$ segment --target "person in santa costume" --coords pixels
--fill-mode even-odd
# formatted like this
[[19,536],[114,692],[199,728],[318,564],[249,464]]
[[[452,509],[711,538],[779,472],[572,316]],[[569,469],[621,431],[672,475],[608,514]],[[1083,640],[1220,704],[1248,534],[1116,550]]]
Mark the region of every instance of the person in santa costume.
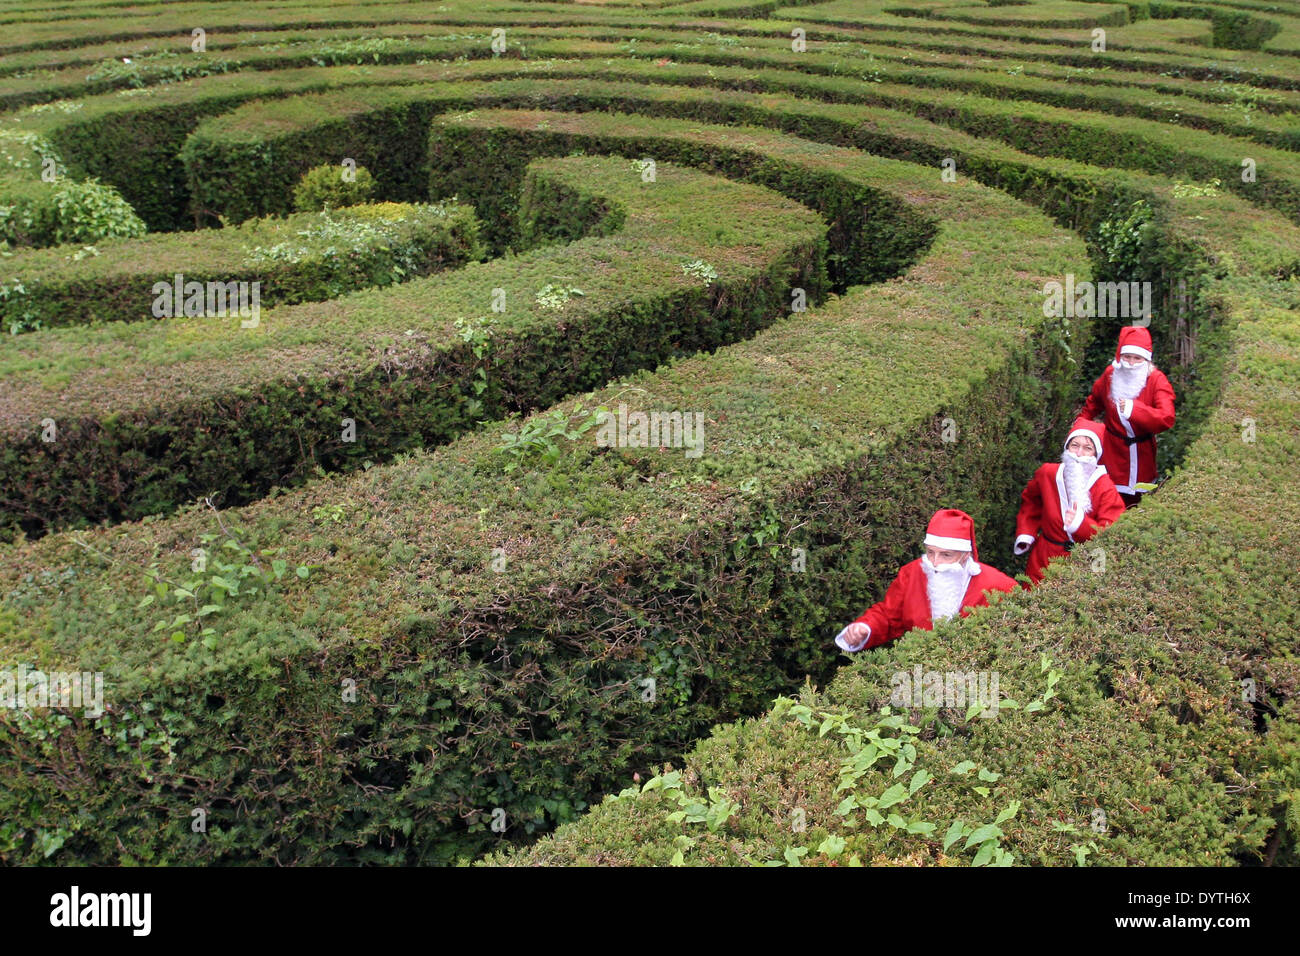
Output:
[[1109,474],[1127,507],[1139,503],[1141,494],[1152,486],[1156,478],[1156,434],[1172,427],[1175,421],[1175,393],[1167,377],[1152,364],[1152,339],[1146,327],[1128,326],[1121,329],[1114,360],[1097,379],[1079,414],[1090,422],[1102,415],[1104,421],[1103,452]]
[[1030,550],[1026,573],[1033,583],[1041,582],[1047,561],[1067,554],[1076,543],[1086,540],[1125,512],[1125,504],[1101,461],[1104,456],[1103,426],[1080,417],[1067,437],[1060,463],[1045,463],[1038,468],[1024,490],[1016,525],[1017,536],[1014,551],[1018,556]]
[[891,642],[913,628],[932,630],[934,620],[945,620],[959,613],[965,617],[969,608],[988,605],[986,591],[1016,591],[1016,581],[989,565],[978,563],[973,519],[962,510],[944,509],[935,513],[929,523],[924,541],[925,555],[903,566],[882,599],[836,635],[835,644],[849,653]]

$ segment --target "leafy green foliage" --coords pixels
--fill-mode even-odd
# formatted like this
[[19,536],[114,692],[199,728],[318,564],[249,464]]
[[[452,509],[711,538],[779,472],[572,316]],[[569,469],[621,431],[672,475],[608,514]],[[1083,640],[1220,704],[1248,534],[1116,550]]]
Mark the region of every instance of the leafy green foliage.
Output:
[[299,212],[315,211],[352,206],[369,201],[377,188],[375,179],[367,168],[359,165],[352,169],[336,164],[326,164],[311,168],[302,177],[293,192],[293,208]]
[[559,286],[548,283],[537,292],[535,298],[538,305],[544,308],[555,310],[560,310],[574,296],[582,296],[586,294],[579,288]]
[[1179,199],[1213,196],[1217,196],[1222,183],[1220,179],[1215,178],[1204,184],[1200,185],[1188,183],[1176,182],[1172,190],[1174,197]]
[[1115,215],[1100,222],[1096,228],[1096,239],[1106,263],[1116,275],[1124,278],[1140,276],[1144,261],[1144,248],[1150,240],[1150,231],[1152,227],[1152,213],[1149,203],[1145,200],[1139,199],[1131,204],[1127,210],[1117,211]]
[[148,86],[169,84],[196,77],[210,76],[238,70],[243,65],[237,60],[202,56],[182,55],[165,49],[151,54],[109,59],[100,62],[86,77],[87,85],[104,87],[138,89]]
[[0,239],[18,246],[43,246],[67,243],[94,243],[104,239],[137,237],[145,234],[146,226],[116,188],[93,179],[77,182],[64,177],[36,192],[32,201],[0,207]]
[[[166,632],[171,641],[182,642],[197,638],[210,650],[217,646],[217,631],[211,619],[236,603],[258,600],[271,593],[289,570],[289,563],[278,557],[282,548],[257,548],[245,544],[240,536],[248,533],[241,528],[227,528],[218,516],[223,533],[207,533],[200,536],[201,547],[194,549],[188,576],[178,575],[155,561],[142,571],[150,588],[135,607],[141,612],[152,606],[164,611],[164,616],[155,622],[149,633]],[[305,580],[310,576],[310,566],[299,564],[293,570],[297,578]],[[100,557],[106,557],[77,537],[73,541],[88,552]]]
[[507,474],[526,464],[554,465],[564,453],[559,441],[576,442],[599,424],[602,416],[610,411],[604,406],[588,409],[579,401],[571,413],[557,407],[544,414],[531,417],[523,421],[518,430],[503,432],[497,449],[508,456],[504,469]]
[[169,288],[178,272],[189,282],[260,281],[260,307],[329,299],[361,288],[390,286],[482,255],[472,208],[447,202],[434,204],[377,203],[336,210],[249,221],[228,229],[173,234],[161,233],[130,239],[112,238],[71,250],[66,247],[15,250],[7,264],[19,275],[0,302],[0,318],[16,332],[61,326],[156,319],[157,282]]

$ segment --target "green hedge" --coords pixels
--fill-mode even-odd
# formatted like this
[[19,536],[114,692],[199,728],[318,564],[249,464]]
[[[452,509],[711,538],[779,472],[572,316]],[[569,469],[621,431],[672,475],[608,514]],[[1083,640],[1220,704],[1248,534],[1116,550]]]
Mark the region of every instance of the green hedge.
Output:
[[139,239],[103,240],[91,248],[62,246],[49,249],[22,251],[6,260],[6,273],[22,287],[0,300],[0,323],[10,331],[155,318],[156,282],[172,284],[178,272],[185,282],[259,282],[261,306],[326,300],[355,289],[381,286],[463,264],[482,255],[467,238],[476,231],[473,208],[448,203],[436,205],[371,204],[323,213],[301,213],[284,218],[252,221],[233,228],[180,235],[155,234]]
[[1240,50],[1260,50],[1265,42],[1281,32],[1281,24],[1273,20],[1253,15],[1242,10],[1227,9],[1214,5],[1172,4],[1152,2],[1150,8],[1152,18],[1187,18],[1192,17],[1211,21],[1212,45],[1217,48]]
[[[907,274],[782,321],[748,341],[620,380],[581,403],[703,413],[706,453],[693,459],[676,449],[598,448],[591,435],[556,442],[555,457],[513,461],[494,426],[432,452],[269,498],[222,518],[251,549],[277,546],[288,563],[318,566],[304,584],[291,576],[270,598],[231,599],[209,648],[191,636],[179,644],[149,634],[173,612],[127,598],[104,604],[105,579],[143,581],[138,568],[156,560],[164,577],[185,576],[191,550],[219,525],[202,507],[160,522],[94,531],[84,541],[63,533],[0,552],[0,580],[13,615],[0,621],[4,660],[104,668],[114,711],[99,723],[64,714],[31,723],[0,722],[5,777],[18,782],[0,796],[6,862],[66,857],[103,862],[433,862],[491,845],[491,810],[502,808],[512,836],[573,816],[585,798],[645,761],[661,759],[713,722],[743,711],[829,662],[823,632],[908,545],[916,523],[938,498],[969,508],[984,529],[1008,524],[1012,489],[1060,428],[1073,378],[1056,324],[1045,324],[1034,293],[988,276],[1086,271],[1085,248],[1039,214],[973,183],[942,184],[915,167],[754,130],[748,150],[713,146],[712,160],[735,176],[782,166],[791,189],[842,178],[858,193],[891,194],[936,223],[931,253]],[[514,434],[556,418],[551,413],[507,423]],[[567,402],[557,414],[576,431],[584,414]],[[943,417],[960,422],[958,442],[941,441]],[[207,834],[191,833],[193,808],[207,809]],[[792,547],[807,548],[807,574],[791,569]],[[656,677],[655,706],[642,702],[642,680]],[[340,700],[347,679],[358,680],[356,702]],[[698,217],[716,224],[719,210],[698,204]],[[68,766],[57,788],[43,767]],[[672,165],[659,163],[657,190],[667,185]],[[987,540],[991,560],[1010,543]],[[678,308],[675,329],[697,321]]]
[[[595,238],[314,304],[274,307],[253,328],[234,317],[172,319],[161,336],[154,322],[50,330],[17,337],[0,360],[6,387],[0,406],[4,531],[34,534],[56,527],[152,515],[215,492],[224,505],[244,502],[327,469],[347,469],[450,438],[480,419],[551,404],[560,397],[671,356],[736,340],[771,321],[789,304],[789,286],[805,287],[812,303],[825,294],[820,248],[826,226],[816,215],[789,202],[687,170],[668,176],[657,191],[644,187],[629,160],[591,160],[546,167],[557,171],[589,168],[595,185],[626,211],[626,226],[616,238]],[[585,296],[558,314],[534,297],[556,277],[581,276]],[[484,369],[458,320],[494,332],[492,366]],[[695,258],[716,264],[719,285],[711,292],[686,280],[681,265]],[[468,222],[457,237],[465,259],[479,254],[474,230]],[[508,311],[492,313],[496,289],[507,290]],[[659,239],[666,221],[680,223],[671,246]],[[356,422],[358,440],[344,438],[344,419]],[[708,208],[709,218],[699,219],[692,207]]]
[[[1293,643],[1300,546],[1272,531],[1299,519],[1289,464],[1300,451],[1300,346],[1293,319],[1300,297],[1266,281],[1236,279],[1214,288],[1238,320],[1224,400],[1174,480],[1049,573],[1047,583],[971,617],[863,654],[821,693],[804,689],[804,716],[786,699],[761,718],[717,728],[685,758],[680,771],[626,790],[525,853],[494,856],[493,863],[545,864],[819,864],[902,862],[910,865],[975,863],[980,840],[944,841],[953,827],[999,823],[998,845],[1022,865],[1182,865],[1297,864],[1300,724]],[[894,782],[892,758],[840,790],[841,769],[853,765],[845,730],[875,728],[899,672],[998,671],[1000,696],[1018,701],[987,720],[952,708],[908,707],[901,714],[916,733],[885,726],[883,736],[912,740],[916,755],[899,780],[920,786],[891,808],[903,828],[844,807],[846,796],[880,798]],[[717,816],[735,813],[714,830],[700,823],[712,802]],[[1024,712],[1033,700],[1045,701],[1038,713]]]
[[[1088,69],[1097,67],[1097,57],[1089,46],[1066,33],[1046,34],[1032,27],[1012,32],[950,22],[908,20],[862,10],[858,0],[839,0],[798,11],[793,20],[840,28],[869,38],[872,42],[913,49],[937,49],[975,56],[1009,56]],[[1118,37],[1109,42],[1105,65],[1110,69],[1150,72],[1207,80],[1230,79],[1278,89],[1295,89],[1295,79],[1286,55],[1268,55],[1268,51],[1247,56],[1217,48],[1204,62],[1194,62],[1200,56],[1195,48],[1168,43],[1159,46],[1139,45]]]

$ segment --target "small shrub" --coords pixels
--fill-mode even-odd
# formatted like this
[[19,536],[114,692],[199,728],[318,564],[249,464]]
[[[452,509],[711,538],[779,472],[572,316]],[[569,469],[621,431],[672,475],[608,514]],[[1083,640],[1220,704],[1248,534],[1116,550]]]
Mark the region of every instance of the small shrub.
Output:
[[371,198],[375,184],[373,177],[365,167],[357,166],[351,179],[345,179],[346,168],[340,165],[320,165],[306,172],[294,190],[294,207],[296,211],[304,212],[349,206],[366,202]]

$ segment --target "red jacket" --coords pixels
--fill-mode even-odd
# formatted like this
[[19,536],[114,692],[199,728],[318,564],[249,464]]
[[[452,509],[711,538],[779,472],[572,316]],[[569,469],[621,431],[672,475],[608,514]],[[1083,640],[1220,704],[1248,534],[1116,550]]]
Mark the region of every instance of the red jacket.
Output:
[[[1157,478],[1155,434],[1170,429],[1175,421],[1175,393],[1166,376],[1159,369],[1152,367],[1142,391],[1135,397],[1129,419],[1121,418],[1110,390],[1113,365],[1108,365],[1096,381],[1079,415],[1091,421],[1103,415],[1105,426],[1102,459],[1118,491],[1127,494],[1137,494],[1136,483],[1153,481]],[[1131,444],[1125,440],[1130,437],[1139,439]]]
[[1035,582],[1041,581],[1048,560],[1067,554],[1069,549],[1057,542],[1077,543],[1087,540],[1102,528],[1114,522],[1127,509],[1103,465],[1094,470],[1088,489],[1093,510],[1083,516],[1074,530],[1067,530],[1064,524],[1065,492],[1060,463],[1046,463],[1039,467],[1022,493],[1022,504],[1017,518],[1016,533],[1036,538],[1025,573]]
[[[902,567],[881,601],[866,610],[856,621],[867,624],[872,632],[861,649],[873,647],[895,640],[912,628],[933,629],[927,587],[927,579],[919,558]],[[965,617],[971,607],[987,606],[988,602],[985,592],[994,590],[1008,592],[1016,590],[1017,585],[1014,580],[986,563],[977,562],[980,571],[970,577],[959,616]]]

